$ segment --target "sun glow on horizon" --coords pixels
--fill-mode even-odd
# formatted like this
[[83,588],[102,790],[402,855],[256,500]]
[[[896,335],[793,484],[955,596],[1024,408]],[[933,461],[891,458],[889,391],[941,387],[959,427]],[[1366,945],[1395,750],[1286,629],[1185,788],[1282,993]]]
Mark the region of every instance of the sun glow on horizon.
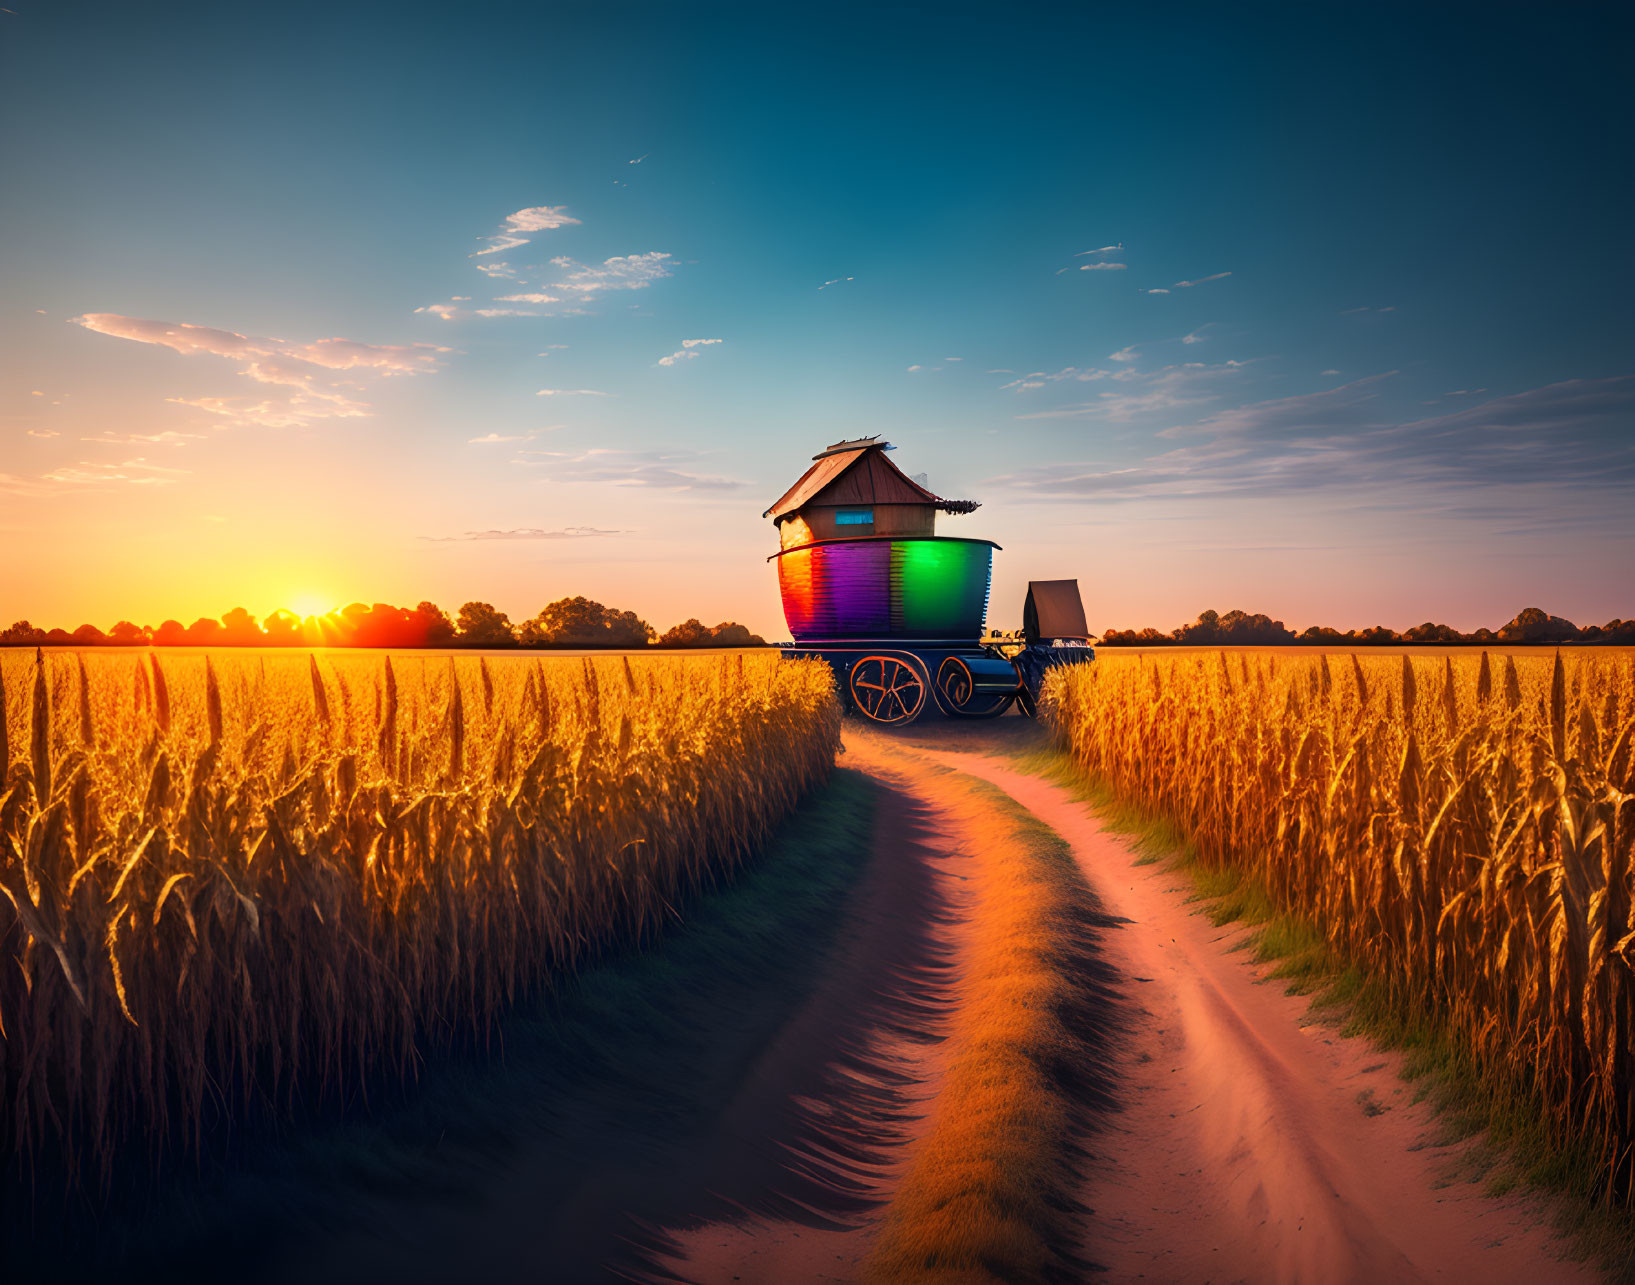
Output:
[[309,592],[292,596],[286,609],[292,614],[304,620],[311,618],[321,618],[332,614],[336,609],[323,597]]

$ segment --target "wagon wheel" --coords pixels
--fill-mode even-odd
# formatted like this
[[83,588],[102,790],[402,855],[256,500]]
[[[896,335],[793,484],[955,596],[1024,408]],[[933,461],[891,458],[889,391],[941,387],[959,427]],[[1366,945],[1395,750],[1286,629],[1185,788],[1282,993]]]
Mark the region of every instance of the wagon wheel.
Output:
[[996,717],[1009,708],[1016,695],[1014,691],[995,695],[979,696],[974,693],[974,684],[970,668],[957,657],[949,656],[944,659],[939,669],[934,689],[937,705],[948,716],[981,719]]
[[906,661],[888,656],[870,655],[852,665],[848,680],[848,686],[853,704],[867,719],[884,724],[898,724],[910,722],[919,714],[924,703],[926,685],[920,672]]

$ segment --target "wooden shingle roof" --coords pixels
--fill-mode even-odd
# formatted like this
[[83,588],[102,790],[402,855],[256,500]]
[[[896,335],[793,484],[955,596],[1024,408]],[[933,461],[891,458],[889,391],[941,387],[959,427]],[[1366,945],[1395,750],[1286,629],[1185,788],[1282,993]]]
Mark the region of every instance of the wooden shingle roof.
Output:
[[978,507],[977,502],[944,500],[909,478],[884,455],[890,444],[873,438],[841,443],[819,454],[798,481],[762,515],[778,522],[822,497],[822,503],[837,505],[922,504],[955,513],[969,512]]

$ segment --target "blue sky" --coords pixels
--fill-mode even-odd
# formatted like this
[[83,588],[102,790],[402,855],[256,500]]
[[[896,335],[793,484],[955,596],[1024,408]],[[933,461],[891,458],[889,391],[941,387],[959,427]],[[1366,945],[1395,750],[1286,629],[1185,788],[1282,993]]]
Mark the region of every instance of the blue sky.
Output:
[[1584,621],[1634,614],[1635,346],[1628,20],[1614,7],[1105,7],[423,6],[18,4],[0,22],[0,312],[0,529],[33,555],[0,584],[0,613],[70,624],[351,601],[487,598],[519,619],[560,595],[585,592],[667,625],[690,614],[782,631],[761,511],[828,441],[880,431],[942,493],[985,503],[945,529],[999,540],[992,624],[1014,626],[1026,578],[1078,575],[1096,627],[1180,623],[1203,608],[1265,610],[1295,623],[1497,625],[1529,603]]

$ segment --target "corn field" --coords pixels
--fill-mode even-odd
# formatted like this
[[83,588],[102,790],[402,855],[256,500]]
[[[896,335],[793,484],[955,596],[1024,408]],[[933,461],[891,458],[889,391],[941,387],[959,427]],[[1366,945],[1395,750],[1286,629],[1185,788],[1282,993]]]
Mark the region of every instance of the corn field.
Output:
[[693,890],[728,876],[834,763],[839,715],[825,666],[763,658],[552,660],[218,652],[181,656],[0,653],[0,1155],[16,1156],[22,1172],[107,1180],[115,1154],[186,1155],[247,1113],[273,1119],[302,1105],[357,1102],[374,1083],[407,1080],[428,1049],[491,1038],[502,1007],[526,988],[550,983],[600,948],[642,940]]
[[1632,855],[1635,851],[1635,663],[1627,653],[1578,653],[1519,657],[1235,654],[1120,657],[1058,672],[1044,694],[1047,715],[1079,764],[1131,803],[1177,820],[1207,866],[1242,870],[1264,881],[1277,905],[1313,918],[1339,954],[1414,1003],[1429,1003],[1467,1037],[1485,1066],[1518,1072],[1541,1093],[1563,1135],[1587,1139],[1599,1152],[1608,1197],[1630,1199],[1635,1131],[1635,918],[1632,914]]

